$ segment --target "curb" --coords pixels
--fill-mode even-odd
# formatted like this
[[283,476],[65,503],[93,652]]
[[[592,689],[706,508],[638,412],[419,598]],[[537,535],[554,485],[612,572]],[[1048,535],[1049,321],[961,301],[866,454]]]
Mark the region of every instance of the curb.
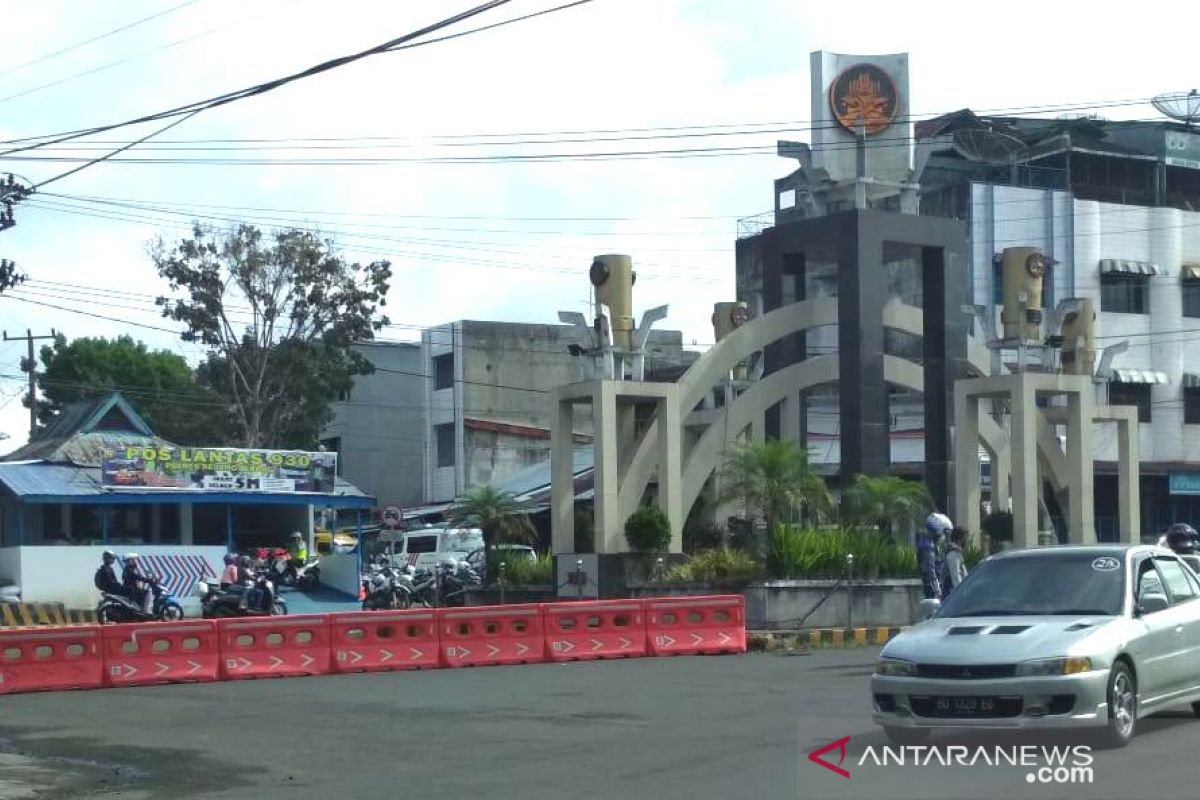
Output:
[[830,628],[789,631],[747,631],[748,649],[752,651],[802,651],[824,647],[844,647],[874,645],[882,645],[905,630],[909,626],[881,626],[877,627]]
[[95,610],[66,610],[62,603],[0,603],[0,628],[14,628],[94,624],[96,620]]

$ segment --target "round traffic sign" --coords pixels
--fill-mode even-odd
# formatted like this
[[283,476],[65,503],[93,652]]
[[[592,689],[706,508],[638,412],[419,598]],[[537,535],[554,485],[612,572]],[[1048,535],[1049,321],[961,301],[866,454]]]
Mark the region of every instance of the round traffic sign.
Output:
[[400,507],[396,505],[389,505],[382,510],[381,517],[382,523],[392,528],[399,527],[402,523],[402,512]]

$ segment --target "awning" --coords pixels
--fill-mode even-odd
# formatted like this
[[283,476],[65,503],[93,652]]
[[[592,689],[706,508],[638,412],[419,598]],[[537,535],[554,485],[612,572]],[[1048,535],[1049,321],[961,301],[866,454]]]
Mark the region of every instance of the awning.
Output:
[[1119,259],[1100,259],[1100,270],[1102,274],[1158,275],[1162,273],[1161,269],[1156,263]]
[[1194,373],[1184,373],[1182,377],[1182,381],[1184,388],[1200,388],[1200,374]]
[[1170,382],[1165,373],[1152,370],[1126,369],[1113,369],[1111,382],[1143,384],[1166,384]]
[[1186,263],[1181,266],[1181,277],[1185,280],[1200,280],[1200,263]]

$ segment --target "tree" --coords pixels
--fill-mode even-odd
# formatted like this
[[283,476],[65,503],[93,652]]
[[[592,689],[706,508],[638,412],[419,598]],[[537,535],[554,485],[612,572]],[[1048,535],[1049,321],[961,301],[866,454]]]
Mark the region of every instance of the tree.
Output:
[[769,440],[745,445],[726,461],[722,470],[722,502],[735,504],[744,510],[748,519],[753,517],[753,510],[760,508],[768,530],[773,530],[777,522],[791,521],[800,516],[813,520],[823,519],[832,512],[833,501],[823,479],[812,469],[807,451],[792,441]]
[[144,343],[123,335],[115,339],[81,337],[70,341],[60,334],[50,346],[43,346],[40,351],[41,369],[36,377],[45,400],[38,406],[38,421],[42,427],[51,426],[65,405],[107,395],[113,391],[121,391],[157,434],[171,441],[183,444],[220,444],[224,442],[212,438],[211,414],[221,414],[221,400],[198,385],[192,370],[182,356],[166,350],[150,351]]
[[633,551],[643,554],[661,553],[669,547],[672,535],[669,519],[658,506],[642,506],[630,515],[625,524],[624,533],[627,543]]
[[491,550],[496,544],[509,543],[537,544],[537,533],[529,517],[529,506],[508,492],[485,485],[472,488],[456,499],[447,513],[447,520],[453,525],[463,527],[479,527],[483,533],[486,563],[491,554]]
[[863,525],[876,525],[880,531],[892,536],[902,531],[910,530],[920,523],[934,506],[928,488],[923,484],[895,476],[868,476],[860,474],[855,477],[854,484],[844,493],[841,505],[843,521]]
[[201,372],[202,382],[227,397],[237,438],[243,446],[312,446],[331,414],[329,404],[352,385],[354,376],[373,372],[373,365],[350,346],[371,338],[389,320],[376,314],[385,304],[391,273],[390,262],[348,263],[334,252],[332,243],[311,232],[296,230],[276,231],[268,238],[254,226],[242,225],[226,232],[196,224],[191,237],[169,250],[161,239],[151,245],[151,255],[159,275],[168,282],[171,295],[156,299],[166,317],[185,324],[182,339],[209,346],[209,358]]

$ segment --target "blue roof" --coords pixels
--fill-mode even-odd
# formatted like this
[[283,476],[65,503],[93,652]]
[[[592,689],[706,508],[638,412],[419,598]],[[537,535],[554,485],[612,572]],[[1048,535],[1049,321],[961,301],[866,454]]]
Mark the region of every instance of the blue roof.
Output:
[[350,483],[338,478],[334,494],[250,492],[219,492],[200,490],[109,490],[100,486],[98,468],[40,462],[0,462],[0,483],[25,502],[38,503],[146,504],[188,502],[197,504],[220,503],[270,505],[312,505],[347,508],[372,508],[375,500]]

